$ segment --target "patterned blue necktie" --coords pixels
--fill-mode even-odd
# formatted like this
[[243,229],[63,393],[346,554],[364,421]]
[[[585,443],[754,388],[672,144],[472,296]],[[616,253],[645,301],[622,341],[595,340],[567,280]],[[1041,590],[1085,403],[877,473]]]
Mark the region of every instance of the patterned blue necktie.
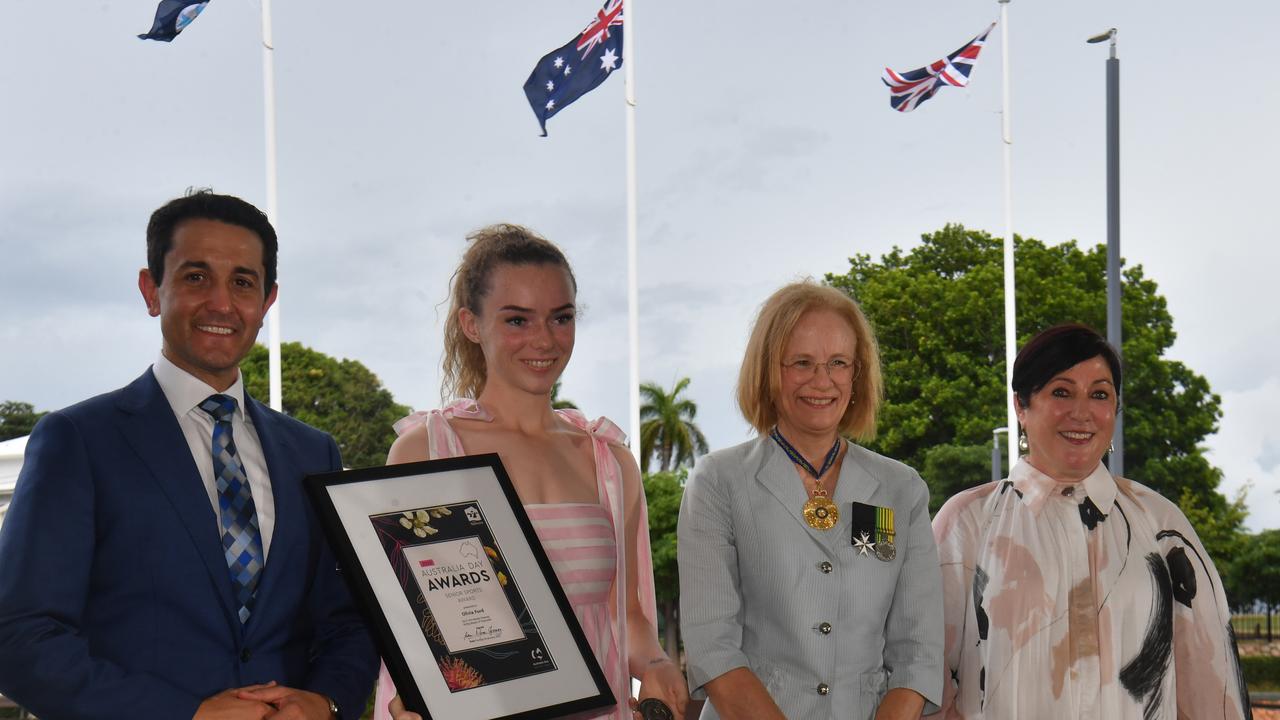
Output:
[[215,393],[198,406],[215,420],[212,436],[213,469],[218,492],[224,553],[232,582],[234,595],[239,605],[238,613],[241,624],[246,623],[252,611],[254,596],[265,561],[257,515],[251,489],[236,449],[232,433],[231,418],[238,404],[234,398]]

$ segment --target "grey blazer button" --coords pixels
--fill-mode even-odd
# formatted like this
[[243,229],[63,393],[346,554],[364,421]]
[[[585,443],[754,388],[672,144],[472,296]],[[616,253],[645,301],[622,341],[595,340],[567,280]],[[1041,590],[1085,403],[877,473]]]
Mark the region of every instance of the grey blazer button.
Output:
[[829,635],[832,631],[832,625],[828,622],[822,622],[818,627],[819,632],[825,635]]
[[825,574],[830,574],[833,570],[833,565],[828,561],[823,561],[818,566],[821,572]]
[[816,688],[816,692],[820,695],[825,696],[829,694],[830,690],[828,684],[824,683],[819,683]]

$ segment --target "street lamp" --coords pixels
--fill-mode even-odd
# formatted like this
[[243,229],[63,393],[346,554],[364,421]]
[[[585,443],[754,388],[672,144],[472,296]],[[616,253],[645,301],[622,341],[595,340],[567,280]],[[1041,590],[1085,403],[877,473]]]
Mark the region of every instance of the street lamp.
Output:
[[[1112,28],[1091,38],[1086,41],[1093,44],[1109,41],[1110,55],[1106,65],[1106,141],[1107,195],[1107,339],[1118,355],[1122,353],[1121,297],[1120,216],[1119,189],[1119,62],[1116,51],[1117,28]],[[1112,474],[1122,475],[1124,470],[1123,416],[1118,414],[1116,418],[1108,467]]]
[[1006,434],[1006,440],[1010,429],[1006,427],[1001,427],[993,430],[992,463],[992,482],[998,482],[1003,478],[1002,465],[1002,454],[1000,450],[1000,441],[999,437],[1001,433]]

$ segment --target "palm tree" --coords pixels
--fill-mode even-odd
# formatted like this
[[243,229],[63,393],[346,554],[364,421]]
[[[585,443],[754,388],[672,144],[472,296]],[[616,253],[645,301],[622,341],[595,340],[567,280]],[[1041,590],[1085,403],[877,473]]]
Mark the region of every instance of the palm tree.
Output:
[[643,401],[640,410],[641,425],[640,434],[640,452],[642,471],[648,472],[651,458],[657,454],[660,461],[659,470],[665,472],[692,461],[697,454],[708,452],[708,445],[702,431],[693,423],[697,410],[696,403],[688,398],[680,398],[680,394],[689,386],[690,379],[686,377],[677,381],[669,393],[655,383],[641,383],[640,391]]

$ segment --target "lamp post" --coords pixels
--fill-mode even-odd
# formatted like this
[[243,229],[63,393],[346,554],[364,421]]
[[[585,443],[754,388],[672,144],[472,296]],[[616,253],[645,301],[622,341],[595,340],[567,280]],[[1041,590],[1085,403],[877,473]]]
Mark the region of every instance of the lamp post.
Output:
[[998,482],[1003,478],[1002,465],[1002,454],[1000,448],[1000,441],[999,437],[1002,432],[1008,436],[1009,431],[1009,427],[1001,427],[993,430],[992,463],[992,469],[991,474],[993,482]]
[[[1117,29],[1112,29],[1088,39],[1087,43],[1100,43],[1109,40],[1110,54],[1106,64],[1106,135],[1107,200],[1107,339],[1119,356],[1122,352],[1120,222],[1119,183],[1119,64],[1116,51]],[[1122,475],[1124,471],[1123,416],[1118,414],[1115,422],[1108,468],[1114,475]]]

